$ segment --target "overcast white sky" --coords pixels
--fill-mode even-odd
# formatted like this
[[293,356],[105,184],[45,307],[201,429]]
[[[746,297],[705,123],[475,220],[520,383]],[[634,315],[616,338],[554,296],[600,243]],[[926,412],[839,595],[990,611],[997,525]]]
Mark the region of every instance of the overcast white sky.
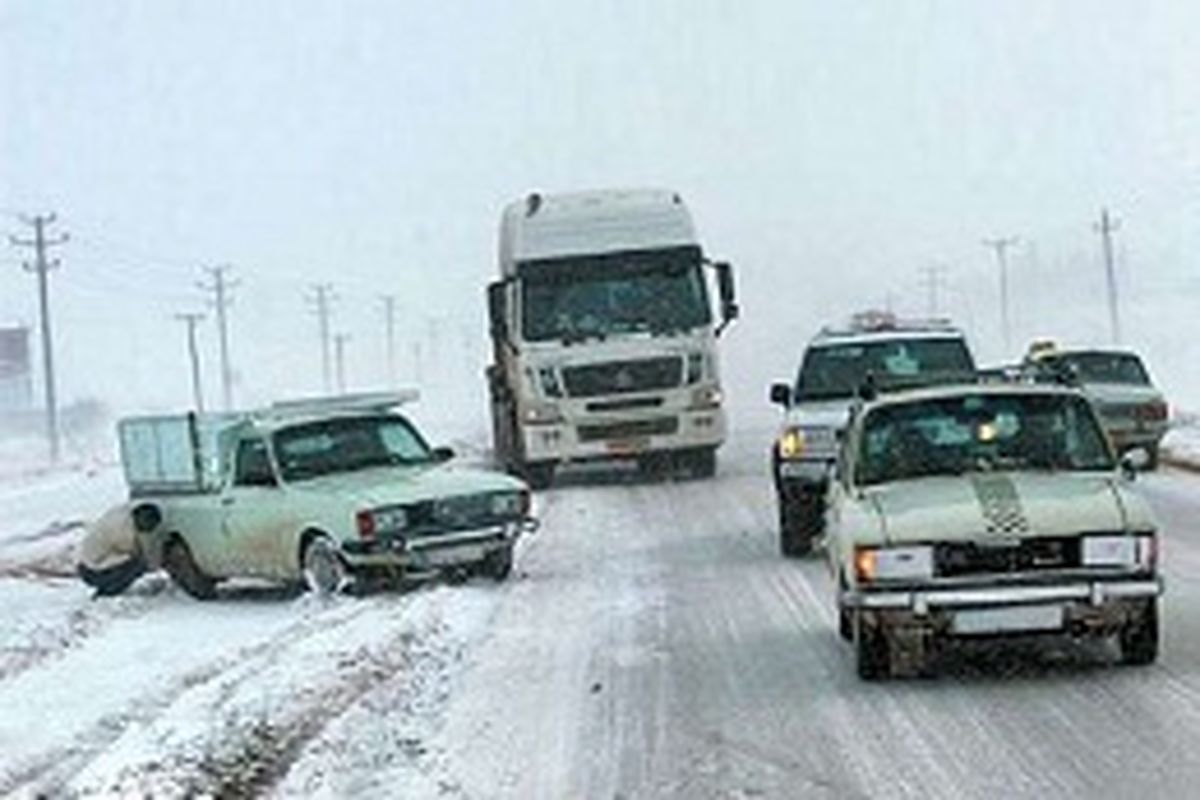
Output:
[[[400,294],[405,338],[419,337],[444,366],[424,376],[450,407],[482,414],[483,286],[493,273],[499,207],[529,190],[660,184],[680,191],[692,207],[709,254],[737,265],[745,317],[729,334],[724,368],[744,405],[763,403],[767,380],[790,375],[806,338],[824,322],[891,296],[901,310],[924,311],[919,269],[935,262],[950,267],[943,304],[970,329],[985,360],[1000,358],[996,278],[981,236],[1021,235],[1012,268],[1015,347],[1037,333],[1084,341],[1107,338],[1103,276],[1093,222],[1103,204],[1118,216],[1127,339],[1143,348],[1162,383],[1200,403],[1197,247],[1200,243],[1200,53],[1194,45],[1200,9],[1190,3],[1007,0],[992,2],[512,2],[479,3],[0,0],[0,230],[22,233],[14,212],[55,210],[73,236],[52,286],[64,396],[100,395],[121,408],[182,406],[188,397],[183,331],[171,314],[200,307],[199,265],[230,262],[241,280],[233,313],[233,350],[245,402],[318,388],[320,379],[316,327],[302,300],[306,284],[329,280],[339,288],[335,328],[348,331],[351,383],[366,389],[383,376],[381,291]],[[36,320],[33,281],[19,269],[19,252],[0,248],[0,323]],[[215,334],[203,330],[209,397],[216,397]]]

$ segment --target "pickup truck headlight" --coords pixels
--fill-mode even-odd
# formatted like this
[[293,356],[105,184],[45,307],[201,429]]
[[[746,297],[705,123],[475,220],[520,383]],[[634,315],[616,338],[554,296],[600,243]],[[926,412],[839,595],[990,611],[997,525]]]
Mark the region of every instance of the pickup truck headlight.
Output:
[[802,456],[806,448],[807,438],[803,429],[794,427],[784,431],[779,440],[778,444],[779,454],[782,459],[796,459]]
[[1157,542],[1153,534],[1141,535],[1115,535],[1084,536],[1081,545],[1081,562],[1084,567],[1111,567],[1153,569],[1156,561]]
[[531,499],[528,491],[495,494],[492,498],[491,510],[494,517],[524,517],[529,513],[531,506]]
[[870,582],[878,580],[907,580],[932,579],[934,572],[933,548],[927,545],[879,548],[871,547],[858,548],[855,552],[855,573],[861,582]]

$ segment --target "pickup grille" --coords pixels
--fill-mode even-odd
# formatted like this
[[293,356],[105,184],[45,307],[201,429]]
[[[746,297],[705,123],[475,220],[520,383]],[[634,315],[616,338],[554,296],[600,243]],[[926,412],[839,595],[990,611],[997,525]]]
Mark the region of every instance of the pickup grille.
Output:
[[976,542],[939,544],[935,548],[935,560],[936,574],[940,577],[951,577],[990,574],[1007,574],[1076,568],[1080,566],[1080,541],[1078,537],[1046,537],[1020,540],[1011,544],[995,545],[982,545]]
[[573,397],[590,397],[667,389],[679,386],[683,378],[683,362],[681,358],[673,356],[639,360],[606,362],[582,366],[567,367],[562,370],[564,384],[568,394]]
[[584,442],[625,439],[657,435],[668,435],[676,433],[678,429],[678,417],[661,417],[651,419],[592,425],[580,425],[578,429],[578,438]]

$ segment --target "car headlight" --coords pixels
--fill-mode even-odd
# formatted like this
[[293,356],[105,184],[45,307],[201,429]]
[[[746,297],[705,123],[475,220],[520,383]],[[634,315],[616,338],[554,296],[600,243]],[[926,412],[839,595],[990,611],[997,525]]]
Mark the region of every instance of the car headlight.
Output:
[[556,369],[552,367],[541,367],[537,371],[540,387],[544,396],[550,398],[561,398],[563,395],[562,386]]
[[531,505],[531,500],[529,491],[520,491],[518,492],[504,493],[493,495],[491,506],[492,515],[498,517],[522,517],[528,515]]
[[385,532],[404,530],[408,525],[408,514],[406,509],[401,507],[392,507],[372,510],[376,531]]
[[859,580],[865,582],[880,580],[906,580],[929,579],[933,577],[934,567],[933,548],[926,545],[896,547],[867,547],[855,549],[855,572]]
[[562,422],[563,418],[556,403],[549,402],[531,404],[525,409],[524,416],[525,422],[531,424],[556,424]]
[[788,428],[780,437],[778,447],[780,457],[786,460],[800,458],[805,451],[807,440],[805,433],[802,428]]
[[1155,565],[1157,553],[1157,543],[1154,535],[1100,535],[1083,537],[1081,548],[1081,562],[1083,566],[1094,567],[1114,567],[1152,569]]

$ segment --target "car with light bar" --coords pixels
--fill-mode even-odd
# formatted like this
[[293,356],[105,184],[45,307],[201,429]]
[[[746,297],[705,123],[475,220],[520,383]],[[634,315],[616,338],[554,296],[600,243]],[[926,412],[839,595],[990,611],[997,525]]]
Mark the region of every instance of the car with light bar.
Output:
[[123,466],[132,501],[159,510],[153,530],[141,531],[142,549],[152,566],[162,566],[185,591],[201,600],[213,597],[221,580],[248,576],[303,585],[325,594],[368,585],[376,578],[407,579],[447,573],[456,577],[481,574],[501,582],[511,574],[516,539],[534,528],[529,488],[520,480],[495,472],[454,466],[452,450],[431,447],[409,418],[396,409],[417,396],[412,392],[350,395],[282,403],[252,412],[131,417],[118,422]]
[[1145,450],[1147,469],[1154,469],[1158,465],[1160,444],[1169,427],[1169,408],[1164,396],[1154,384],[1140,356],[1132,351],[1113,349],[1060,349],[1051,342],[1039,341],[1031,345],[1025,364],[1035,377],[1061,379],[1077,384],[1094,403],[1106,432],[1119,452],[1123,453],[1138,449]]
[[1115,638],[1124,663],[1145,664],[1157,659],[1159,635],[1158,607],[1163,585],[1158,569],[1158,528],[1145,502],[1134,489],[1136,456],[1117,459],[1090,403],[1081,391],[1058,385],[993,383],[920,389],[868,399],[854,410],[831,491],[827,553],[836,579],[840,635],[853,643],[858,675],[867,680],[926,668],[941,647],[957,639],[1035,635]]
[[769,398],[784,409],[784,418],[771,449],[771,464],[778,511],[780,551],[791,558],[809,553],[824,529],[827,490],[839,450],[839,440],[860,387],[869,382],[878,390],[888,391],[917,386],[959,381],[974,374],[975,364],[964,333],[945,320],[904,320],[887,311],[867,311],[854,315],[847,326],[824,328],[806,347],[795,382],[772,385]]

